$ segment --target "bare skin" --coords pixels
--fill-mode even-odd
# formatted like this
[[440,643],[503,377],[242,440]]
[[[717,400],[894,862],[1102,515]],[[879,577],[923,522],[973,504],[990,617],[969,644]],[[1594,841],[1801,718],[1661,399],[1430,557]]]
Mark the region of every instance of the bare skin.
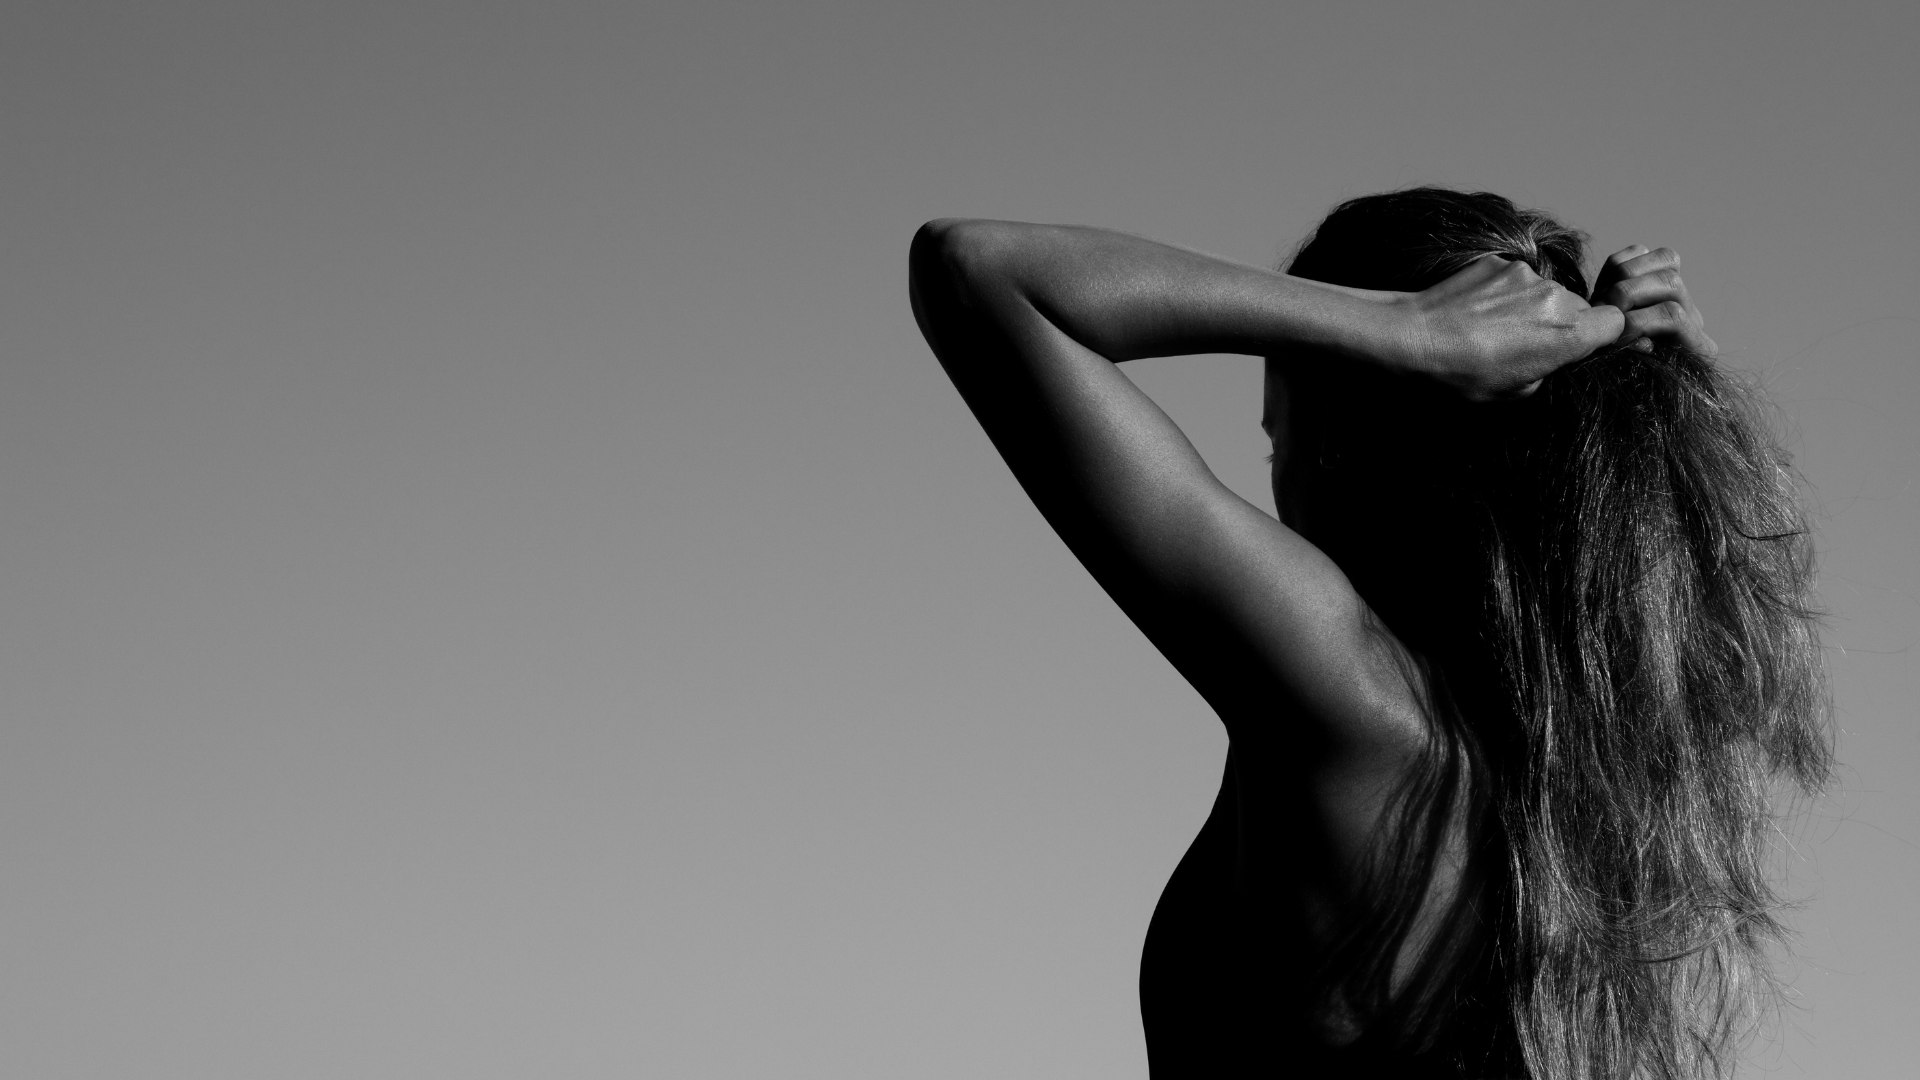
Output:
[[1718,346],[1705,334],[1702,317],[1689,296],[1679,273],[1680,257],[1670,248],[1649,249],[1636,243],[1608,257],[1598,275],[1591,302],[1614,306],[1626,313],[1622,338],[1648,348],[1653,340],[1672,340],[1709,359],[1718,355]]
[[[1227,352],[1267,356],[1310,350],[1328,363],[1371,365],[1480,401],[1528,393],[1544,375],[1614,341],[1672,337],[1712,355],[1671,251],[1629,248],[1608,259],[1591,304],[1519,263],[1489,256],[1422,293],[1386,293],[1329,286],[1097,229],[947,219],[923,226],[912,247],[911,286],[916,317],[936,355],[1035,504],[1101,585],[1223,719],[1233,745],[1222,801],[1237,830],[1220,857],[1236,865],[1237,884],[1266,911],[1295,913],[1303,924],[1262,945],[1279,966],[1306,964],[1313,950],[1311,912],[1340,904],[1363,884],[1386,795],[1426,744],[1426,713],[1403,660],[1339,567],[1299,532],[1237,496],[1218,481],[1176,426],[1115,365],[1137,358]],[[1278,470],[1286,455],[1286,431],[1268,410]]]

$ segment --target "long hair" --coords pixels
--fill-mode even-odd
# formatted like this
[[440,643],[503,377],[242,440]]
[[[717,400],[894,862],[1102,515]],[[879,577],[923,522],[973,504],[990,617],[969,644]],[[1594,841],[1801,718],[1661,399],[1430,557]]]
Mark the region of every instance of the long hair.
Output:
[[[1433,753],[1404,789],[1381,846],[1379,903],[1332,952],[1330,981],[1368,1039],[1448,1057],[1457,1068],[1550,1080],[1693,1080],[1730,1075],[1738,1050],[1774,1001],[1773,953],[1784,939],[1768,865],[1776,793],[1784,780],[1813,793],[1831,768],[1823,666],[1811,603],[1811,545],[1786,460],[1755,413],[1750,393],[1708,359],[1674,346],[1610,348],[1553,373],[1529,399],[1473,406],[1374,375],[1295,365],[1292,507],[1414,659],[1434,725]],[[1361,288],[1418,291],[1490,252],[1515,259],[1584,296],[1584,236],[1495,195],[1424,188],[1353,200],[1337,208],[1287,267],[1295,275]],[[1447,829],[1464,834],[1460,899],[1437,926],[1416,927]],[[1429,942],[1409,975],[1405,950],[1421,936]]]

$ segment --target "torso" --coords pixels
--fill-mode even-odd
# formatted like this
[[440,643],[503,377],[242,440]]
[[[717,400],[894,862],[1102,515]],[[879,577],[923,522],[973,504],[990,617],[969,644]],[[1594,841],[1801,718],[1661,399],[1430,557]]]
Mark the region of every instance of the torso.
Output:
[[1467,1075],[1441,1055],[1412,1056],[1369,1049],[1380,1041],[1329,1028],[1318,988],[1309,984],[1338,901],[1325,884],[1330,857],[1303,822],[1315,820],[1304,785],[1266,771],[1230,752],[1220,791],[1208,820],[1169,880],[1152,918],[1142,956],[1139,993],[1153,1080],[1247,1077],[1390,1077],[1394,1080],[1462,1080]]
[[1284,984],[1259,973],[1292,970],[1299,966],[1276,954],[1281,943],[1258,929],[1294,919],[1262,920],[1249,917],[1253,905],[1242,855],[1237,781],[1231,759],[1210,817],[1172,875],[1155,910],[1143,948],[1140,976],[1140,998],[1152,1076],[1158,1080],[1190,1075],[1237,1076],[1269,1061],[1276,1046],[1288,1040],[1281,1019],[1289,1015]]

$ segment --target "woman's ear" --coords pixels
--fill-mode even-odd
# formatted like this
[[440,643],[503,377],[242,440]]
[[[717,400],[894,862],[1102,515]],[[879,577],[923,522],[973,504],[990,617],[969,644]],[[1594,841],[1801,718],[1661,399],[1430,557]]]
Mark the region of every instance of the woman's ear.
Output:
[[1266,357],[1265,362],[1262,412],[1260,422],[1277,454],[1282,452],[1289,421],[1288,411],[1290,403],[1289,387],[1282,360],[1277,357]]
[[1261,424],[1269,439],[1270,486],[1276,514],[1282,522],[1299,532],[1302,527],[1298,505],[1297,479],[1289,479],[1297,470],[1290,469],[1294,456],[1295,426],[1291,414],[1294,390],[1282,359],[1270,357],[1266,362]]

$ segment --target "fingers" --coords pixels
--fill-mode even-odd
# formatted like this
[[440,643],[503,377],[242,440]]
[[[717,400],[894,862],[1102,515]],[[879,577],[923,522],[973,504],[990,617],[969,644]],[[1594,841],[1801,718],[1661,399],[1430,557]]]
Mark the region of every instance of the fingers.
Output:
[[1649,249],[1636,243],[1613,254],[1606,259],[1597,275],[1592,293],[1592,301],[1596,303],[1612,302],[1608,294],[1623,282],[1637,277],[1666,271],[1677,272],[1680,262],[1678,254],[1670,248]]
[[1591,301],[1595,303],[1604,302],[1604,293],[1625,276],[1622,267],[1625,263],[1649,250],[1644,245],[1634,244],[1608,257],[1603,263],[1596,276],[1590,297]]
[[1680,266],[1680,258],[1673,249],[1666,247],[1651,250],[1642,245],[1635,244],[1609,257],[1608,263],[1617,268],[1619,277],[1633,277],[1659,270],[1668,269],[1677,270]]
[[1579,356],[1585,356],[1620,339],[1627,324],[1627,316],[1617,307],[1602,304],[1588,307],[1576,314],[1574,332],[1579,344]]
[[1593,303],[1613,305],[1627,314],[1619,340],[1648,351],[1656,340],[1674,341],[1707,357],[1717,356],[1717,345],[1705,334],[1701,315],[1688,294],[1679,273],[1680,257],[1670,248],[1648,249],[1642,245],[1632,245],[1608,257],[1596,281]]
[[1601,275],[1611,272],[1618,276],[1620,272],[1619,268],[1628,261],[1646,253],[1650,250],[1646,245],[1635,243],[1607,257],[1603,264]]
[[1670,248],[1649,249],[1636,244],[1609,256],[1596,279],[1593,302],[1609,302],[1606,295],[1628,281],[1643,277],[1664,275],[1677,280],[1680,261],[1678,254]]
[[1626,312],[1619,340],[1632,341],[1637,348],[1644,340],[1650,350],[1652,341],[1659,340],[1675,341],[1698,354],[1710,358],[1718,354],[1717,344],[1705,334],[1691,305],[1675,300],[1665,301]]
[[1596,294],[1596,302],[1605,303],[1630,311],[1668,301],[1678,302],[1685,306],[1691,306],[1684,283],[1676,269],[1662,268],[1623,279],[1613,284],[1602,294]]

